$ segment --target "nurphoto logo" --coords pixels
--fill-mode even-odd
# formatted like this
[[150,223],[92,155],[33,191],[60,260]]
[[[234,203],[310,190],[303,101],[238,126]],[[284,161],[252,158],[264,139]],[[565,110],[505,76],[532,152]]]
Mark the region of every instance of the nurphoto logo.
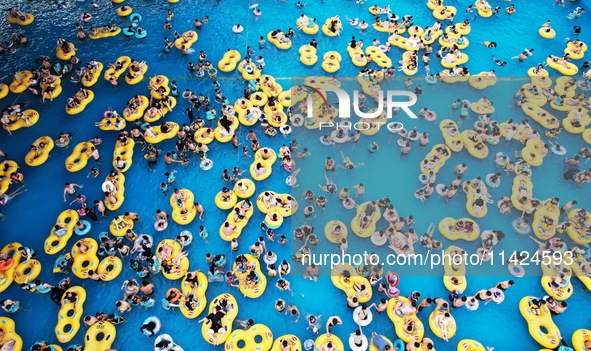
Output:
[[[353,96],[353,103],[351,103],[350,94],[344,90],[339,88],[317,88],[307,87],[310,88],[323,98],[325,104],[328,105],[324,97],[326,97],[328,92],[332,92],[337,96],[338,102],[338,117],[343,119],[351,117],[351,105],[355,115],[365,120],[355,123],[347,123],[340,126],[339,123],[330,121],[319,123],[319,129],[328,128],[337,128],[346,127],[347,129],[364,130],[374,127],[379,129],[383,125],[387,125],[389,131],[394,131],[399,130],[404,128],[402,123],[396,122],[389,123],[370,121],[372,119],[378,118],[385,110],[387,120],[391,119],[395,111],[402,110],[411,118],[416,119],[418,118],[410,108],[417,103],[417,96],[412,92],[401,90],[387,90],[387,99],[384,99],[384,92],[379,90],[377,100],[378,107],[367,112],[361,111],[359,100],[359,91],[354,89]],[[315,101],[309,95],[306,99],[307,107],[307,118],[312,119],[314,111],[313,106]],[[407,101],[394,101],[393,97],[406,97]]]

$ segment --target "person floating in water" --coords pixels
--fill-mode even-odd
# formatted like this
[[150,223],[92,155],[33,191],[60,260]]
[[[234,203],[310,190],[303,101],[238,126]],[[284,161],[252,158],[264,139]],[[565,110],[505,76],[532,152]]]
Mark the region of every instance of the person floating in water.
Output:
[[502,61],[497,59],[496,58],[493,54],[492,57],[492,58],[495,64],[502,67],[502,66],[506,66],[507,64],[507,62],[506,61]]

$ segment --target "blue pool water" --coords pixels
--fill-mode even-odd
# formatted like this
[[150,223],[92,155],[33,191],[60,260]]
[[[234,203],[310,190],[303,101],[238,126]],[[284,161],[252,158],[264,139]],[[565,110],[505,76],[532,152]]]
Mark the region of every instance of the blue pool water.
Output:
[[[82,42],[75,41],[75,23],[83,10],[93,13],[92,25],[99,26],[114,22],[123,26],[129,22],[115,14],[116,4],[97,0],[101,7],[93,10],[88,2],[55,1],[38,3],[20,1],[10,6],[35,14],[36,22],[26,28],[0,22],[2,40],[12,33],[24,33],[32,42],[15,54],[0,56],[0,76],[9,75],[2,81],[9,84],[11,71],[34,67],[33,59],[41,55],[54,56],[55,37],[61,36],[75,43],[82,63],[93,58],[107,64],[124,54],[149,63],[148,77],[161,73],[176,80],[181,91],[187,88],[212,97],[211,80],[190,77],[186,68],[189,61],[197,62],[195,54],[183,57],[177,49],[166,55],[161,53],[163,36],[173,34],[162,29],[168,7],[176,11],[172,27],[180,33],[193,29],[193,18],[209,15],[210,21],[199,32],[195,50],[204,50],[215,65],[227,48],[239,49],[244,54],[247,44],[257,49],[257,38],[274,29],[294,27],[300,12],[316,18],[319,24],[332,15],[371,20],[367,7],[374,4],[383,6],[388,3],[382,0],[361,6],[351,1],[326,0],[308,3],[303,10],[296,10],[293,0],[261,3],[262,17],[256,22],[245,1],[182,1],[178,3],[132,0],[125,3],[143,16],[142,26],[149,32],[146,40],[118,37]],[[69,206],[62,201],[63,182],[84,184],[83,193],[90,199],[101,198],[100,185],[109,169],[116,132],[101,132],[94,124],[109,106],[121,112],[132,95],[147,93],[147,80],[133,87],[123,83],[116,89],[101,78],[92,89],[97,96],[82,114],[71,116],[64,113],[65,100],[76,92],[77,86],[64,81],[64,93],[52,103],[41,105],[37,98],[28,93],[8,95],[1,103],[26,102],[41,113],[41,119],[34,127],[17,131],[13,136],[0,131],[0,148],[20,164],[28,191],[2,209],[5,219],[0,224],[1,245],[17,240],[39,251],[57,215]],[[439,120],[449,117],[451,101],[458,96],[475,101],[485,94],[497,104],[494,119],[526,118],[522,111],[511,106],[511,97],[522,84],[527,69],[550,54],[560,55],[575,23],[583,27],[583,41],[591,23],[587,15],[571,22],[563,18],[583,2],[567,3],[565,8],[553,6],[551,0],[534,5],[517,2],[517,14],[473,20],[468,66],[473,73],[495,68],[500,77],[512,77],[481,93],[461,85],[425,87],[418,106],[427,106],[438,114]],[[136,148],[133,167],[126,173],[126,200],[119,213],[132,210],[141,214],[143,223],[136,231],[154,234],[151,221],[156,209],[169,210],[168,198],[161,195],[157,187],[169,169],[177,170],[177,186],[191,189],[207,210],[203,224],[196,220],[186,228],[172,222],[166,231],[154,235],[155,240],[175,237],[183,228],[197,232],[201,223],[212,233],[207,244],[197,240],[189,249],[192,269],[205,269],[205,253],[226,253],[231,260],[234,256],[216,234],[227,213],[214,206],[213,198],[223,185],[219,175],[222,169],[236,165],[245,170],[251,163],[230,145],[214,143],[209,155],[216,167],[207,173],[198,169],[194,159],[189,167],[166,167],[162,161],[153,169],[148,169],[140,151]],[[339,172],[332,178],[340,187],[362,182],[368,185],[364,199],[376,199],[388,194],[401,215],[413,214],[417,221],[416,230],[421,232],[444,217],[466,217],[465,198],[461,194],[448,203],[434,196],[426,205],[414,198],[413,192],[418,186],[418,165],[427,151],[415,147],[407,157],[399,159],[395,139],[388,145],[389,134],[384,132],[371,139],[365,137],[356,145],[346,145],[341,149],[355,162],[364,161],[366,165],[354,173]],[[240,293],[221,283],[210,284],[207,294],[209,300],[223,292],[232,292],[240,305],[239,319],[252,318],[271,327],[275,336],[294,332],[303,340],[314,337],[305,327],[303,317],[297,325],[273,310],[273,301],[279,297],[297,305],[303,313],[322,314],[324,318],[339,313],[345,323],[334,330],[345,342],[355,326],[344,303],[344,294],[332,286],[327,276],[315,284],[295,276],[290,278],[294,296],[279,291],[270,284],[262,297],[256,301],[243,298]],[[531,277],[522,278],[508,293],[503,305],[489,305],[471,313],[464,309],[454,313],[459,329],[449,344],[427,332],[439,350],[455,350],[457,341],[464,338],[476,339],[499,350],[540,348],[530,336],[517,308],[518,301],[525,295],[544,295],[539,280],[540,270],[532,266],[527,271]],[[266,60],[265,72],[279,78],[285,89],[292,77],[323,73],[319,63],[311,68],[299,63],[297,48],[316,37],[320,53],[335,49],[345,57],[338,76],[354,76],[359,70],[348,61],[346,42],[353,35],[369,44],[374,38],[385,41],[387,35],[370,30],[361,33],[346,23],[341,38],[329,38],[320,33],[310,37],[298,32],[291,50],[279,51],[269,42],[260,53]],[[96,179],[85,178],[90,167],[78,173],[66,173],[64,161],[71,151],[56,148],[43,166],[36,168],[26,166],[23,159],[31,142],[43,134],[56,137],[59,131],[72,131],[75,143],[100,135],[104,142],[98,149],[103,157],[102,174]],[[125,316],[128,321],[117,326],[116,350],[150,349],[153,341],[141,335],[138,330],[146,316],[157,315],[165,322],[162,332],[171,334],[184,349],[212,349],[200,336],[200,325],[194,320],[187,320],[178,312],[165,312],[158,304],[149,310],[137,308]],[[58,308],[46,296],[27,294],[12,285],[0,298],[20,299],[24,310],[12,316],[27,348],[37,340],[56,342],[54,331]],[[542,199],[558,195],[564,202],[574,199],[589,209],[590,187],[560,182],[562,169],[560,156],[549,155],[533,175],[535,197]],[[318,144],[318,133],[298,130],[292,136],[311,150],[312,156],[297,165],[302,168],[297,192],[323,183],[322,160],[329,155],[339,160],[338,148],[328,149]],[[106,284],[72,278],[74,283],[84,286],[90,294],[84,307],[86,313],[115,311],[114,302],[121,297],[120,284],[135,275],[127,268],[117,279]],[[588,327],[589,297],[584,286],[574,278],[575,294],[568,300],[569,311],[554,319],[568,342],[574,330]],[[404,295],[418,289],[426,296],[446,296],[447,292],[441,283],[442,268],[438,267],[430,275],[412,276],[412,271],[397,269],[403,278],[399,287]],[[511,230],[511,221],[516,215],[502,217],[491,208],[490,214],[478,222],[481,227],[503,230],[508,235],[498,248],[510,252],[516,248],[533,250],[536,244]],[[452,166],[467,161],[470,167],[466,180],[498,170],[490,158],[479,162],[463,151],[453,157],[439,175],[438,182],[449,183],[452,178]],[[430,25],[435,21],[423,2],[408,1],[391,7],[397,15],[412,14],[417,25]],[[502,279],[498,269],[469,270],[469,293],[488,287]],[[245,84],[237,72],[219,75],[224,94],[232,100],[240,96]],[[334,199],[325,216],[317,216],[312,223],[321,235],[327,219],[341,219],[347,223],[352,214],[337,207]],[[246,251],[260,233],[257,225],[264,217],[257,210],[240,239],[241,251]],[[265,188],[288,193],[283,179],[289,174],[276,165],[273,177],[257,184],[257,194]],[[407,128],[417,127],[431,135],[431,145],[443,141],[437,124],[400,118]],[[495,67],[490,58],[491,53],[504,61],[530,47],[537,49],[533,57],[522,64],[513,59],[506,67]],[[64,276],[51,274],[54,257],[41,253],[37,257],[43,264],[42,280],[55,284]],[[395,335],[388,317],[381,314],[364,332],[376,331],[394,339]],[[559,141],[573,153],[585,144],[580,137],[563,133]],[[541,39],[536,30],[549,18],[558,34],[554,40]],[[179,100],[179,106],[164,119],[182,123],[189,122],[183,112],[189,104]],[[180,285],[155,276],[156,300],[160,300],[168,288]],[[512,177],[503,177],[501,186],[490,191],[494,198],[510,194]],[[279,137],[273,139],[262,136],[262,144],[277,149],[290,140]],[[514,142],[503,142],[490,150],[511,153],[521,147]],[[93,226],[91,237],[108,229],[112,214]],[[270,248],[287,260],[294,248],[271,243]],[[375,250],[367,241],[350,236],[352,248]],[[365,146],[371,140],[376,140],[382,149],[369,158]],[[461,14],[470,2],[449,0],[446,4],[456,6]],[[476,42],[493,40],[499,44],[493,52]],[[236,22],[247,28],[239,36],[229,30]],[[157,145],[164,151],[172,150],[175,142],[170,141]],[[477,243],[455,243],[473,253]],[[403,51],[393,48],[389,56],[396,62]],[[248,129],[241,126],[237,134],[243,143]],[[293,226],[288,221],[280,231],[290,235]],[[82,343],[84,326],[72,343]],[[440,64],[432,62],[432,72],[440,72]],[[506,6],[507,2],[491,1],[492,6]],[[319,248],[328,250],[329,246],[322,241]],[[427,314],[420,317],[427,324]]]

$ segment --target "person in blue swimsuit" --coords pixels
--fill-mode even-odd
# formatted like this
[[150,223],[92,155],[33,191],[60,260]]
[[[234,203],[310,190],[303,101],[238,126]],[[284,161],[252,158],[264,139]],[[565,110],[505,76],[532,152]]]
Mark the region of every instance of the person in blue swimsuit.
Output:
[[375,332],[372,332],[372,344],[377,347],[377,351],[386,351],[391,350],[391,347],[389,343],[380,335]]

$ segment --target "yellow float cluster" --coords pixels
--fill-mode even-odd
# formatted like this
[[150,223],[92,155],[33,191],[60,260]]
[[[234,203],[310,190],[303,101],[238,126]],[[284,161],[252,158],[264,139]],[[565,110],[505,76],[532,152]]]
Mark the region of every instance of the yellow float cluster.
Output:
[[311,66],[315,64],[318,60],[318,56],[316,54],[317,52],[316,48],[309,44],[308,44],[301,46],[299,50],[300,56],[300,60],[304,65]]
[[180,50],[185,49],[189,49],[198,39],[198,35],[196,31],[191,30],[183,33],[180,38],[176,39],[174,42],[174,46],[178,49]]
[[[474,241],[479,237],[480,233],[480,228],[476,222],[469,218],[461,218],[457,220],[450,217],[444,217],[439,223],[438,228],[441,234],[446,238],[450,240],[459,240]],[[455,229],[455,225],[460,221],[467,223],[472,223],[472,231],[460,230]]]
[[194,204],[195,200],[194,195],[190,190],[186,189],[178,189],[183,194],[184,200],[181,205],[177,200],[176,201],[175,194],[170,195],[170,204],[172,208],[172,219],[177,223],[182,225],[186,225],[190,224],[195,217],[197,213],[196,208]]
[[[344,292],[348,298],[356,297],[359,303],[364,303],[369,301],[372,296],[372,289],[368,279],[358,274],[355,268],[349,264],[338,264],[340,265],[335,265],[331,271],[331,280],[334,286]],[[347,278],[343,277],[343,271],[348,271],[350,276]]]
[[59,236],[55,234],[56,232],[55,227],[52,227],[49,235],[46,239],[44,243],[44,250],[46,254],[51,255],[57,254],[59,252],[64,249],[72,235],[76,226],[76,224],[79,220],[79,216],[77,212],[73,210],[70,209],[62,211],[58,216],[55,225],[65,229],[65,233]]
[[86,293],[85,289],[79,286],[72,286],[65,291],[64,295],[69,294],[76,294],[77,301],[73,303],[66,299],[61,300],[62,304],[58,313],[58,320],[55,329],[55,335],[60,343],[66,343],[71,341],[76,335],[80,328],[80,321],[83,315],[83,305],[86,299]]

